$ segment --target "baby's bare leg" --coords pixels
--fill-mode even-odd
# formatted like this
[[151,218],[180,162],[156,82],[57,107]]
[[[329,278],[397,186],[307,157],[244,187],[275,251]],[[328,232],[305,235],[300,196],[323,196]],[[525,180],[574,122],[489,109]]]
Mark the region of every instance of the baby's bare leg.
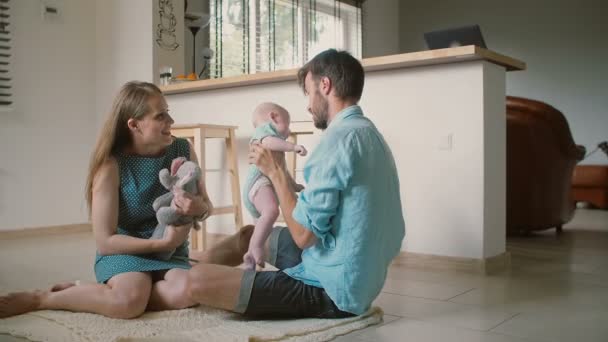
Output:
[[273,190],[272,186],[262,186],[257,192],[252,201],[257,210],[261,215],[258,219],[255,226],[254,232],[250,241],[248,252],[244,255],[244,261],[248,269],[255,269],[256,264],[262,266],[264,265],[264,244],[268,237],[279,214],[279,205]]

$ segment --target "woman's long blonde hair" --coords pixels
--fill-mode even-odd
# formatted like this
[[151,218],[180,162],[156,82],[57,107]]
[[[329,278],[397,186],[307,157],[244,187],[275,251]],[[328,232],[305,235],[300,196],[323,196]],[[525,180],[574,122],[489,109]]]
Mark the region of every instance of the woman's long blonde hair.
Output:
[[91,212],[93,183],[96,174],[100,168],[110,157],[131,144],[132,140],[130,132],[127,123],[130,118],[140,119],[150,111],[149,104],[149,99],[155,96],[161,96],[162,92],[157,86],[152,83],[133,81],[127,83],[123,86],[115,99],[110,112],[99,135],[93,152],[91,156],[88,173],[85,191],[85,197],[87,202],[89,213]]

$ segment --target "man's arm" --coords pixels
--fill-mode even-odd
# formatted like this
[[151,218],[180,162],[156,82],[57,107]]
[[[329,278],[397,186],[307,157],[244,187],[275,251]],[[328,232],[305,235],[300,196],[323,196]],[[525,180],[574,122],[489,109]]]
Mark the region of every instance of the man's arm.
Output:
[[297,246],[301,249],[305,249],[313,245],[317,239],[314,233],[298,223],[293,217],[293,211],[296,205],[297,198],[291,188],[290,183],[291,177],[281,168],[275,168],[273,172],[271,172],[267,175],[272,182],[279,199],[280,207],[285,221],[292,237]]

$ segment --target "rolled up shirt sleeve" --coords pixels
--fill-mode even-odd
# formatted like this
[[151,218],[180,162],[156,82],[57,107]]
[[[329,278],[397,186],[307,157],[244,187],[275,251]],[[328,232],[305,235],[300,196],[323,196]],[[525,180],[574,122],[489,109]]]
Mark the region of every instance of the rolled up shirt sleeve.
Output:
[[338,211],[340,203],[340,197],[350,181],[353,169],[352,154],[350,150],[352,135],[349,134],[332,147],[332,151],[315,151],[315,153],[326,153],[327,158],[318,159],[311,165],[306,165],[305,172],[306,187],[300,194],[292,215],[295,221],[316,235],[324,248],[333,248],[335,244],[335,239],[332,233],[332,220]]

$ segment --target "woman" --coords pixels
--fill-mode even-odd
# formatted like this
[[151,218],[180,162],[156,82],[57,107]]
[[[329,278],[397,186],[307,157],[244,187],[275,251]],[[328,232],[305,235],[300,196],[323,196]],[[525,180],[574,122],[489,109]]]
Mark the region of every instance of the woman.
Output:
[[[174,138],[169,130],[174,122],[168,112],[167,104],[159,88],[152,84],[141,82],[130,82],[123,86],[114,102],[111,112],[104,125],[92,155],[86,187],[86,197],[90,213],[97,250],[95,272],[98,283],[88,284],[65,283],[56,285],[48,291],[19,292],[0,297],[0,318],[42,309],[56,309],[95,313],[110,317],[123,319],[137,317],[147,310],[183,309],[197,304],[188,296],[187,285],[189,268],[187,240],[191,225],[177,227],[169,226],[162,240],[149,240],[157,222],[152,205],[155,198],[166,192],[158,180],[159,170],[169,168],[173,159],[182,156],[197,163],[197,156],[187,140]],[[175,198],[177,209],[184,215],[201,216],[211,210],[211,205],[202,179],[199,183],[199,195],[195,196],[186,193],[178,194]],[[175,255],[168,261],[157,260],[147,255],[157,252],[176,250]]]

